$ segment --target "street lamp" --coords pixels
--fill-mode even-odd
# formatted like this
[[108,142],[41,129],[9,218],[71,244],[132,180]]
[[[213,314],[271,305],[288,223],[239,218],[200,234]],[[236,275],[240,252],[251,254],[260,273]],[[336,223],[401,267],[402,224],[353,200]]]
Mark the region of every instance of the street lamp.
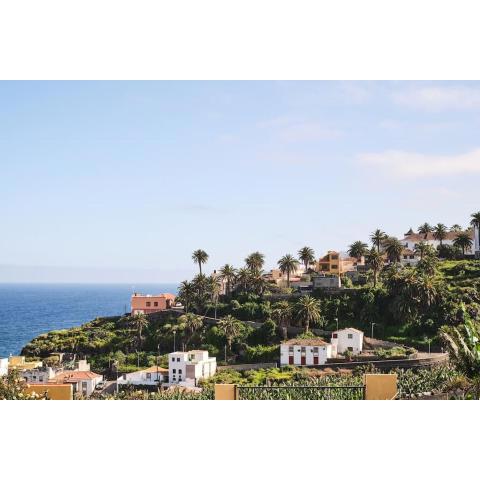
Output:
[[428,352],[430,355],[431,351],[431,339],[428,339]]
[[337,332],[339,329],[339,322],[338,317],[335,318],[337,328]]
[[371,337],[373,340],[373,335],[374,325],[376,325],[375,321],[374,323],[373,321],[371,324]]
[[176,349],[176,332],[174,329],[173,334],[174,341],[173,346],[173,350],[175,353]]

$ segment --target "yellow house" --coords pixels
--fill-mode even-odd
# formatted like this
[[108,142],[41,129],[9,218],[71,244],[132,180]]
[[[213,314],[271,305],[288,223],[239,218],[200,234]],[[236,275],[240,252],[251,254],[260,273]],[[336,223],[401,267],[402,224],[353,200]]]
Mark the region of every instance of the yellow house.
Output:
[[54,400],[73,400],[73,384],[52,384],[46,383],[44,384],[28,384],[26,389],[26,393],[35,393],[40,396],[44,396],[46,394],[47,399]]
[[317,263],[317,270],[319,273],[332,274],[340,275],[346,272],[356,270],[357,264],[364,264],[363,259],[359,262],[356,258],[350,257],[346,257],[342,258],[339,252],[333,251],[329,251],[325,256],[320,258]]

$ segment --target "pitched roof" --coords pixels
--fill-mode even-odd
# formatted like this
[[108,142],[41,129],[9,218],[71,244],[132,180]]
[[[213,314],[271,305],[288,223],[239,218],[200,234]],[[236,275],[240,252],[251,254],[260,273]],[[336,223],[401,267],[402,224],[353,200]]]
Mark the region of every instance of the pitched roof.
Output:
[[[422,234],[414,233],[406,235],[402,241],[418,241],[418,242],[427,240],[428,241],[432,241],[437,239],[434,236],[433,232],[429,232],[426,237]],[[458,234],[463,232],[446,232],[446,236],[444,240],[453,240],[457,238]],[[468,232],[473,240],[473,231],[468,231]]]
[[[161,373],[168,373],[168,369],[163,368],[161,367],[153,366],[146,369],[140,371],[142,372],[151,373],[156,373],[157,371]],[[138,373],[137,371],[136,373]]]
[[309,346],[321,346],[329,344],[322,339],[320,338],[308,338],[302,339],[294,338],[296,339],[292,339],[282,342],[283,345],[288,345]]
[[65,371],[58,374],[52,379],[54,382],[75,383],[79,381],[86,380],[91,380],[102,376],[98,374],[90,371]]
[[331,333],[335,333],[343,331],[355,331],[363,334],[364,332],[360,330],[353,327],[348,327],[346,328],[340,329],[333,332]]

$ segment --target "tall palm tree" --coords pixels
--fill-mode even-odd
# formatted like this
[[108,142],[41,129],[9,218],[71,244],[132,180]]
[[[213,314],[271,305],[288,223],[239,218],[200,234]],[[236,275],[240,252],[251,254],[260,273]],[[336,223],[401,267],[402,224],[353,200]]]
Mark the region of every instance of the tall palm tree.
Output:
[[418,233],[424,235],[424,239],[427,239],[429,232],[430,234],[433,230],[432,226],[429,223],[425,222],[425,223],[418,227]]
[[247,289],[251,278],[251,271],[246,268],[240,268],[237,273],[236,277],[236,281],[238,285],[239,285],[242,292],[246,292]]
[[320,301],[308,295],[304,295],[297,303],[297,316],[301,321],[305,328],[305,332],[309,332],[310,324],[314,324],[319,322],[321,317],[320,305]]
[[137,334],[137,347],[140,348],[142,343],[142,333],[143,329],[147,327],[149,323],[148,319],[145,314],[141,313],[136,313],[138,314],[133,315],[130,320],[130,325],[136,330]]
[[440,223],[439,223],[434,227],[433,231],[433,235],[436,240],[439,240],[441,246],[443,245],[443,241],[447,236],[447,232],[448,232],[447,228],[444,224]]
[[463,254],[463,256],[465,256],[465,252],[466,250],[471,248],[473,243],[472,239],[471,238],[470,233],[466,232],[459,232],[453,242],[454,246],[461,249]]
[[226,338],[225,359],[226,361],[227,351],[227,346],[231,353],[231,347],[233,342],[240,334],[242,327],[242,323],[237,319],[231,315],[227,315],[218,322],[218,327],[222,332]]
[[404,247],[402,243],[395,237],[388,237],[384,243],[385,249],[388,259],[391,263],[399,263]]
[[195,297],[195,286],[191,283],[186,280],[181,282],[179,289],[178,296],[178,300],[182,302],[185,308],[185,311],[187,314],[190,306],[194,301]]
[[361,259],[361,257],[365,256],[368,252],[368,246],[367,244],[362,242],[363,241],[356,241],[350,245],[349,248],[348,253],[350,256],[356,258],[359,262]]
[[285,254],[277,263],[281,272],[287,275],[287,286],[290,287],[290,275],[294,273],[298,269],[299,261],[289,254]]
[[307,272],[308,268],[309,265],[315,262],[315,254],[313,249],[307,246],[301,248],[298,252],[299,260],[303,263],[305,268],[305,272]]
[[[462,231],[463,230],[461,226],[459,224],[455,224],[451,226],[450,231],[450,232],[454,232],[457,233]],[[480,211],[479,213],[479,221],[480,219]]]
[[214,317],[216,320],[217,314],[217,309],[218,301],[221,290],[221,285],[219,282],[218,278],[212,275],[212,276],[208,277],[207,280],[207,293],[210,297],[210,301],[214,303],[215,309]]
[[382,244],[388,237],[385,232],[379,229],[377,229],[370,235],[370,239],[373,245],[373,246],[377,247],[377,251],[380,252],[380,248]]
[[201,276],[202,273],[202,264],[205,264],[208,260],[209,256],[204,250],[200,249],[193,251],[192,257],[193,261],[198,264],[199,268],[199,272]]
[[470,225],[475,228],[477,228],[480,232],[480,211],[472,214],[471,213],[471,218]]
[[284,339],[287,339],[288,327],[290,323],[292,315],[292,306],[288,301],[284,300],[285,301],[280,301],[274,304],[272,312],[272,317],[277,323],[282,330]]
[[374,277],[374,289],[377,285],[378,279],[379,274],[383,267],[384,262],[383,255],[379,251],[375,249],[374,245],[369,252],[367,256],[367,261],[368,265],[372,268]]
[[219,271],[221,278],[225,280],[226,282],[226,291],[227,295],[231,295],[231,288],[235,280],[236,272],[235,268],[231,265],[229,264],[225,264]]
[[203,324],[203,318],[200,316],[192,313],[188,313],[179,317],[178,322],[184,324],[185,331],[189,332],[189,335],[185,342],[185,347],[189,343],[196,332],[197,331],[202,328]]
[[257,251],[252,253],[245,258],[245,262],[246,266],[250,271],[255,272],[259,272],[262,270],[264,263],[265,259],[265,255]]

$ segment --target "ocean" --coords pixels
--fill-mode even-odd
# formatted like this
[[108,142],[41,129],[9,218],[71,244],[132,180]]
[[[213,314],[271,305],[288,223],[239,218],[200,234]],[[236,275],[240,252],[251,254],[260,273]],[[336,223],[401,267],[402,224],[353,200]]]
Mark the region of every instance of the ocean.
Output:
[[[54,330],[63,329],[78,326],[97,317],[119,315],[130,309],[130,298],[133,290],[132,285],[116,284],[0,284],[0,357],[6,357],[11,354],[19,354],[23,346],[39,334]],[[145,293],[177,293],[178,284],[147,284],[135,285],[135,291]]]

